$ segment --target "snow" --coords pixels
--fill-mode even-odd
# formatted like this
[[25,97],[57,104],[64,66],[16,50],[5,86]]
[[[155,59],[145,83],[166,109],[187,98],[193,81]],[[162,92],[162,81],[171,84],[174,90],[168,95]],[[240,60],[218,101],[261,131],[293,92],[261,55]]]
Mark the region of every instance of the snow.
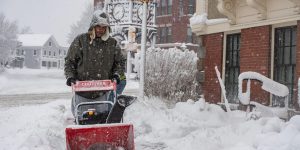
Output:
[[[252,72],[251,71],[247,72],[244,72],[240,74],[238,78],[239,80],[239,87],[238,85],[239,91],[239,96],[241,103],[245,105],[249,104],[250,98],[250,80],[248,80],[246,93],[242,93],[242,84],[244,79],[253,79],[262,82],[262,89],[271,93],[278,96],[284,97],[288,96],[289,92],[288,88],[284,85],[274,81],[256,72]],[[284,106],[287,106],[287,102],[286,100],[286,105]]]
[[199,15],[195,14],[190,18],[190,24],[193,25],[201,24],[206,25],[204,24],[209,25],[219,24],[223,23],[228,22],[228,19],[226,18],[211,19],[207,19],[207,13],[204,13]]
[[22,42],[22,46],[40,46],[40,47],[44,45],[47,41],[48,40],[50,39],[52,35],[50,34],[18,34],[18,41]]
[[215,68],[215,69],[219,83],[222,90],[222,94],[224,98],[225,104],[225,105],[227,112],[230,112],[231,111],[230,108],[228,101],[226,97],[226,93],[225,86],[221,78],[220,72],[219,71],[216,65]]
[[[177,103],[173,108],[169,108],[158,98],[145,98],[145,100],[138,100],[125,110],[124,119],[124,123],[132,123],[134,127],[135,144],[136,150],[242,150],[300,150],[300,116],[295,116],[286,122],[274,116],[262,116],[256,120],[247,118],[247,112],[234,110],[229,113],[224,112],[218,105],[208,103],[202,98],[197,101],[192,100]],[[0,150],[61,150],[65,149],[65,129],[68,125],[72,125],[70,105],[70,99],[58,99],[45,104],[27,105],[16,107],[11,107],[4,109],[0,109]],[[29,93],[31,90],[33,93],[54,92],[59,93],[66,92],[70,90],[66,85],[62,70],[43,70],[18,69],[14,70],[8,70],[4,73],[0,74],[0,90],[2,94]],[[138,89],[138,82],[129,78],[128,83],[131,89]],[[51,88],[38,88],[40,84],[44,84]]]
[[72,90],[66,86],[65,85],[65,80],[64,75],[62,70],[53,69],[47,70],[49,69],[43,69],[39,70],[35,69],[10,69],[3,72],[5,73],[0,74],[0,95],[15,94],[28,94],[51,93],[55,93],[59,92],[60,93],[69,92]]

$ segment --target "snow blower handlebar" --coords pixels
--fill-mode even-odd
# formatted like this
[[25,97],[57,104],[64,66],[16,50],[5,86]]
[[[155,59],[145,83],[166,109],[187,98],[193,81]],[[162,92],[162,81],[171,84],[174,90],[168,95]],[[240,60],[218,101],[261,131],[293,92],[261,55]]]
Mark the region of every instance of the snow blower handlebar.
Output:
[[76,81],[76,84],[73,84],[72,87],[72,91],[75,92],[92,91],[116,91],[116,81],[106,80],[93,80],[91,81]]

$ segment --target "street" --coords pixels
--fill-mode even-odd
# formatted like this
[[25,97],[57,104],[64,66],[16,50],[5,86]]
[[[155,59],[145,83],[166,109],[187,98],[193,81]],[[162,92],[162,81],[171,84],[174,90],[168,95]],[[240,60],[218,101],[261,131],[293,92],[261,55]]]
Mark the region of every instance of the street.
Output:
[[[70,99],[70,101],[72,97],[72,93],[71,92],[67,92],[65,93],[49,93],[31,94],[24,94],[6,95],[0,95],[0,108],[13,107],[27,105],[32,105],[48,103],[48,102],[56,100],[61,100]],[[130,90],[125,90],[123,94],[138,96],[138,90],[136,89],[128,89]]]

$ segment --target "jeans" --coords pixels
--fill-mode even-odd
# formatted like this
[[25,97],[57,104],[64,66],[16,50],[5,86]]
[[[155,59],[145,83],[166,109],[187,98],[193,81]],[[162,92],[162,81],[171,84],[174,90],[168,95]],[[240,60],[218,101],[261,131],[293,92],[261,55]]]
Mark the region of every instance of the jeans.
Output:
[[[116,93],[116,95],[121,95],[126,85],[126,80],[121,80],[119,84],[117,84]],[[114,94],[115,93],[111,92],[109,97],[109,101],[110,101],[114,102],[114,98],[113,100],[114,96]]]

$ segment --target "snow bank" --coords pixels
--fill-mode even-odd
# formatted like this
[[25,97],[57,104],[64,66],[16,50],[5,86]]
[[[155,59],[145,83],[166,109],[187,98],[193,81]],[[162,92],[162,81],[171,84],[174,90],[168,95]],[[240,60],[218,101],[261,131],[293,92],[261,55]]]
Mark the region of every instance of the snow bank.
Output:
[[4,71],[6,72],[1,73],[0,76],[0,95],[11,94],[17,94],[50,93],[56,93],[71,92],[69,87],[65,85],[65,79],[63,70],[53,69],[8,69]]
[[[300,116],[294,116],[289,122],[285,122],[276,117],[264,117],[257,120],[247,120],[245,112],[239,111],[232,111],[229,116],[217,105],[206,103],[203,98],[196,102],[189,100],[186,102],[180,102],[176,104],[174,108],[170,109],[159,99],[147,99],[144,101],[138,101],[134,103],[125,111],[124,120],[125,123],[133,123],[134,127],[135,145],[137,150],[156,150],[160,149],[169,150],[182,150],[186,149],[191,150],[258,150],[293,150],[300,149]],[[0,123],[0,139],[1,150],[53,150],[65,150],[65,135],[64,131],[66,126],[73,123],[67,120],[71,117],[70,104],[70,100],[58,100],[47,104],[31,106],[25,106],[1,110],[0,116],[2,120]]]
[[1,120],[0,125],[0,139],[1,150],[33,150],[31,149],[40,150],[51,150],[55,149],[57,150],[61,149],[61,150],[65,149],[65,136],[64,129],[67,123],[66,120],[68,114],[71,115],[69,112],[70,110],[69,105],[71,104],[67,101],[63,100],[59,100],[57,101],[43,105],[28,106],[16,107],[1,111],[0,116]]
[[[189,100],[186,102],[180,102],[172,109],[167,109],[165,105],[158,99],[149,99],[143,102],[139,101],[135,103],[126,111],[125,118],[125,122],[132,122],[134,125],[136,149],[152,149],[181,150],[183,149],[196,150],[257,150],[255,149],[264,150],[278,149],[281,150],[292,150],[300,148],[299,138],[300,137],[299,126],[293,127],[300,121],[300,117],[293,117],[290,122],[285,123],[285,122],[276,117],[266,117],[256,120],[246,120],[246,112],[236,111],[232,111],[231,115],[229,115],[222,110],[219,106],[207,103],[202,99],[196,102]],[[290,138],[286,136],[291,135]]]

